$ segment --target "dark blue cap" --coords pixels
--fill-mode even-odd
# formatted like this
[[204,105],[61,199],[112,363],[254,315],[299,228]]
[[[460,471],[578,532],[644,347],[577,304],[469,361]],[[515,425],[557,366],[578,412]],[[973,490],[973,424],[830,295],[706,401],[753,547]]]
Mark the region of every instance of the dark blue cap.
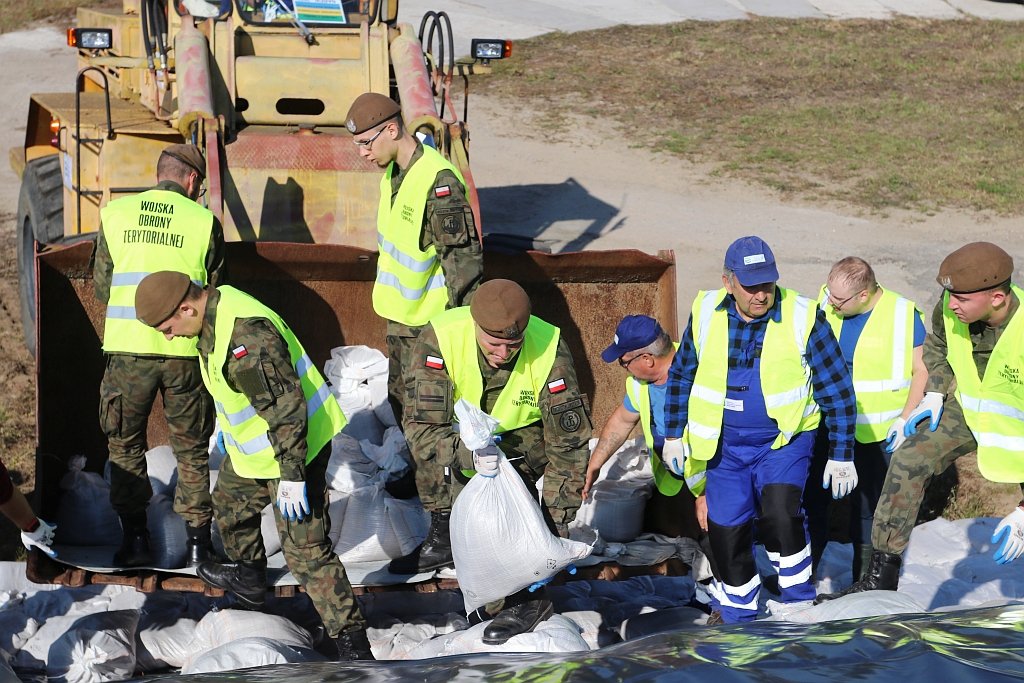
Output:
[[759,236],[747,236],[738,239],[731,244],[727,250],[724,263],[725,267],[734,272],[740,284],[748,287],[778,281],[779,277],[774,255],[770,248]]
[[654,342],[662,333],[662,328],[656,320],[646,315],[632,315],[624,318],[617,327],[612,344],[603,351],[601,355],[604,362],[610,363],[620,358],[625,354],[645,347]]

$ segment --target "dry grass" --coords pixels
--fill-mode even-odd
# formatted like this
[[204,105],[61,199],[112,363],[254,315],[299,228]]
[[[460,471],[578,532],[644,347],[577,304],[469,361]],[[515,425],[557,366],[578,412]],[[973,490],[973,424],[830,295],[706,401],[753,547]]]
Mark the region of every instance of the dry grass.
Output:
[[614,28],[575,34],[551,34],[517,44],[511,60],[496,63],[494,76],[482,79],[479,88],[546,112],[543,123],[556,129],[566,124],[568,112],[613,119],[633,144],[713,164],[719,173],[756,181],[809,199],[842,200],[874,209],[897,207],[928,211],[948,207],[1018,213],[1024,210],[1024,162],[1021,88],[1024,83],[1024,35],[1014,22],[894,20],[884,21],[760,20]]
[[20,29],[33,22],[46,20],[64,23],[69,26],[74,18],[76,8],[82,6],[90,6],[106,4],[111,4],[111,0],[0,0],[0,34]]

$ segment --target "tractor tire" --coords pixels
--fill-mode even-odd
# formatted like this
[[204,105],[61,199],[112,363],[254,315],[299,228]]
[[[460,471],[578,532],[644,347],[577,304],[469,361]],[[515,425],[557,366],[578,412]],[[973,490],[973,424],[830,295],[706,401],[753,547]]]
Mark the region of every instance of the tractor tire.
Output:
[[19,281],[19,292],[24,340],[29,351],[34,357],[36,348],[36,280],[35,257],[39,246],[59,241],[64,235],[63,212],[63,192],[59,154],[28,161],[22,177],[18,206],[17,223],[17,254]]

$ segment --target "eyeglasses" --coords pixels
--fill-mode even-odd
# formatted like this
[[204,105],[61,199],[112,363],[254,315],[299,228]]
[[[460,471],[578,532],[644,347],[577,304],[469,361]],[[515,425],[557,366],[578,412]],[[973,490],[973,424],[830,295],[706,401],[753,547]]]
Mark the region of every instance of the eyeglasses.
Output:
[[196,198],[196,200],[202,199],[206,194],[207,190],[207,188],[206,187],[202,187],[199,192]]
[[363,141],[353,140],[354,144],[358,147],[365,148],[369,148],[378,137],[386,130],[387,126],[381,128],[378,132],[368,139]]
[[628,370],[631,363],[641,357],[645,356],[649,356],[652,354],[645,352],[636,355],[629,359],[625,361],[621,356],[618,360],[619,365],[623,368]]
[[861,290],[844,299],[840,300],[835,298],[829,290],[827,297],[830,304],[837,310],[842,308],[843,306],[854,298],[858,296],[866,290]]

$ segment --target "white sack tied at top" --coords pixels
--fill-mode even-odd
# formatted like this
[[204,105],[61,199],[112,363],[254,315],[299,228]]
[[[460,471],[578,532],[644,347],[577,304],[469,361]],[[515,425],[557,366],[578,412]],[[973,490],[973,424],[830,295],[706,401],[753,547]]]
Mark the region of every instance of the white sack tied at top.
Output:
[[[467,613],[485,604],[512,594],[557,573],[573,562],[591,554],[593,546],[559,538],[549,531],[538,502],[503,453],[499,458],[499,472],[493,477],[474,476],[455,500],[450,521],[451,542],[455,566]],[[461,440],[472,451],[492,444],[499,421],[461,398],[455,406]]]

